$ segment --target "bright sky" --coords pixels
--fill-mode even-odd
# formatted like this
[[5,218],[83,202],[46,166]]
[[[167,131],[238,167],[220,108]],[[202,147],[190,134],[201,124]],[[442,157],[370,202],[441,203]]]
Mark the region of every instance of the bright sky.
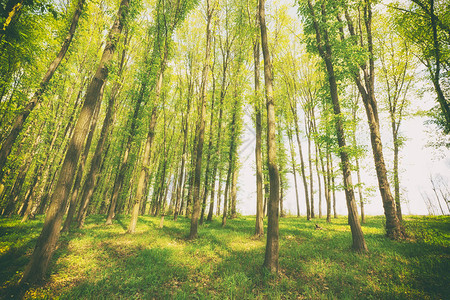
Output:
[[[430,196],[434,196],[429,178],[430,174],[434,175],[439,174],[449,183],[450,173],[450,151],[446,149],[437,150],[426,147],[429,137],[426,131],[433,129],[424,124],[425,118],[421,117],[414,117],[405,121],[403,128],[404,135],[409,138],[401,152],[400,167],[401,171],[402,207],[404,214],[429,214],[420,192],[427,192]],[[243,142],[240,148],[240,159],[242,166],[239,175],[238,196],[238,211],[245,215],[252,215],[256,213],[256,187],[254,151],[255,147],[253,133],[245,127],[242,138]],[[363,167],[362,182],[376,188],[373,196],[365,206],[365,213],[371,215],[380,215],[384,213],[381,200],[377,186],[371,149],[369,145],[366,159],[361,163]],[[285,197],[284,207],[288,213],[296,214],[296,200],[293,175],[288,177],[290,187]],[[383,148],[388,167],[392,167],[392,151],[388,144],[389,132],[384,127],[383,134]],[[344,192],[337,192],[337,210],[339,215],[347,215]],[[301,215],[306,213],[303,186],[299,173],[297,177],[298,183]],[[315,206],[318,207],[318,196],[316,192],[315,197]],[[326,213],[326,206],[324,198],[322,212]],[[247,117],[245,125],[252,126],[251,122]],[[353,176],[353,182],[356,183],[356,172]],[[307,153],[304,148],[304,158]],[[448,211],[444,206],[444,213]],[[360,123],[367,127],[366,123]],[[285,146],[289,150],[289,145]]]

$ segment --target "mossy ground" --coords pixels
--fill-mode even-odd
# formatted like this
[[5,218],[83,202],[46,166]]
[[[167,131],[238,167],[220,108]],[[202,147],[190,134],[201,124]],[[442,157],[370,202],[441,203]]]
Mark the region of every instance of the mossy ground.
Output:
[[[129,219],[126,215],[119,217],[112,226],[104,226],[104,216],[92,216],[87,219],[86,227],[61,236],[58,248],[50,264],[50,273],[46,282],[30,287],[24,298],[100,299],[448,299],[450,292],[450,217],[405,217],[405,225],[411,238],[402,242],[391,241],[384,236],[384,217],[369,217],[363,229],[369,250],[369,254],[358,254],[351,251],[351,236],[346,217],[335,219],[328,225],[324,219],[315,219],[309,222],[302,218],[289,217],[280,219],[280,275],[266,273],[261,267],[264,259],[265,239],[253,239],[254,217],[249,216],[228,220],[226,228],[222,228],[218,220],[199,227],[199,239],[188,241],[189,220],[181,216],[176,223],[167,216],[162,230],[158,228],[160,219],[152,217],[140,217],[135,235],[125,234]],[[0,218],[0,298],[8,298],[12,287],[18,282],[31,254],[44,220],[40,217],[21,225],[20,219]],[[314,230],[316,223],[325,229]]]

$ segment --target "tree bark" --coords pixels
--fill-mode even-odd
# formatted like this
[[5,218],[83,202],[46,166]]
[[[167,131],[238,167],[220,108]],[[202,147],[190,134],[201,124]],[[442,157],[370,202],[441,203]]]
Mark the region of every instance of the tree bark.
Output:
[[279,175],[280,173],[280,177],[279,179],[280,185],[279,210],[279,216],[280,218],[284,218],[285,217],[284,206],[284,183],[283,178],[281,175],[283,171],[281,167],[278,169],[280,170]]
[[315,144],[315,154],[316,158],[315,160],[316,172],[318,183],[318,202],[319,218],[322,218],[322,189],[320,176],[319,163],[320,158],[319,157],[318,147],[316,143]]
[[333,216],[334,218],[338,218],[336,207],[336,192],[335,177],[333,163],[333,158],[331,154],[330,157],[330,172],[332,184],[333,203]]
[[[186,150],[188,135],[188,131],[189,127],[188,124],[190,108],[190,102],[191,98],[188,94],[187,100],[187,104],[186,113],[183,117],[183,143],[182,158],[180,170],[180,174],[178,180],[175,210],[174,213],[174,220],[176,221],[179,213],[182,212],[183,205],[182,204],[182,191],[184,186],[183,181],[185,175],[184,174],[185,169],[186,155],[187,155]],[[180,90],[181,92],[181,87]]]
[[219,216],[220,216],[221,201],[222,191],[222,168],[219,168],[218,181],[218,189],[217,204],[217,208],[216,215]]
[[310,216],[311,218],[315,218],[314,199],[314,186],[313,181],[314,183],[313,176],[312,156],[311,141],[311,137],[309,121],[305,119],[305,125],[307,134],[308,144],[308,156],[310,176]]
[[[226,180],[225,186],[224,197],[223,207],[222,220],[222,227],[226,226],[227,217],[228,213],[228,207],[229,189],[232,171],[232,161],[231,163],[232,157],[230,157],[229,163]],[[231,154],[231,150],[230,152],[230,156],[232,156]]]
[[356,159],[356,166],[357,174],[358,192],[360,200],[360,205],[361,223],[364,224],[365,222],[364,201],[363,197],[362,188],[361,184],[362,184],[361,180],[360,171],[359,159],[357,157]]
[[[227,90],[227,80],[228,58],[228,54],[223,56],[222,75],[222,79],[220,95],[219,110],[219,118],[218,123],[217,138],[215,147],[216,153],[216,158],[214,163],[212,180],[213,182],[213,187],[211,191],[211,200],[210,209],[208,215],[207,221],[212,221],[213,212],[214,204],[214,195],[215,191],[214,188],[217,171],[219,167],[219,163],[221,159],[221,153],[220,149],[221,141],[222,128],[223,108],[223,103]],[[221,179],[221,171],[220,169],[218,179],[218,188],[217,211],[217,215],[220,215],[220,207],[221,185],[220,181]]]
[[266,92],[267,120],[267,139],[268,163],[270,187],[270,193],[268,207],[268,217],[267,240],[265,254],[265,258],[263,266],[271,272],[278,272],[279,265],[278,261],[279,253],[279,245],[278,241],[279,231],[278,211],[279,197],[279,178],[277,162],[276,137],[275,136],[276,130],[275,103],[273,95],[273,81],[271,60],[269,50],[266,24],[265,17],[265,0],[260,0],[259,5],[259,11],[262,49],[264,60],[264,73]]
[[237,185],[238,169],[236,165],[234,168],[234,171],[232,177],[231,195],[230,200],[231,198],[231,204],[230,219],[233,219],[237,217],[237,211],[236,207],[237,203]]
[[[38,206],[36,213],[38,214],[42,214],[45,208],[45,204],[48,198],[48,194],[51,192],[55,176],[61,164],[62,160],[59,156],[65,153],[68,145],[65,145],[58,150],[56,155],[52,155],[50,159],[46,165],[46,169],[42,177],[40,190],[37,194],[36,201],[35,201]],[[77,94],[77,97],[73,109],[73,111],[65,128],[64,132],[62,136],[64,140],[70,140],[72,135],[73,129],[75,125],[73,121],[77,114],[78,107],[82,105],[82,98],[81,96],[85,86],[84,79]],[[58,127],[54,134],[53,140],[48,152],[48,153],[52,153],[53,147],[58,135]],[[54,165],[58,166],[56,171],[52,171]]]
[[[210,178],[210,167],[211,153],[213,149],[213,138],[212,140],[213,134],[214,111],[215,97],[215,80],[213,75],[213,80],[212,101],[211,105],[210,126],[210,131],[208,147],[207,160],[206,158],[207,162],[205,173],[205,178],[203,198],[200,221],[200,225],[204,224],[203,223],[205,213],[208,194],[209,190],[211,189],[210,187],[211,183],[209,182]],[[212,183],[214,183],[214,178],[211,178]],[[212,72],[213,74],[213,69]]]
[[228,168],[225,188],[222,219],[222,227],[226,226],[226,222],[228,215],[228,200],[230,197],[230,185],[235,166],[236,154],[235,156],[236,142],[236,131],[237,113],[237,108],[236,110],[237,102],[237,98],[236,94],[234,98],[235,100],[234,107],[231,124],[230,125],[231,130],[230,133],[230,142],[228,162]]
[[[294,119],[294,125],[296,136],[297,144],[299,149],[300,163],[302,179],[304,188],[305,198],[307,216],[307,220],[310,220],[311,216],[311,211],[309,199],[310,199],[308,189],[308,184],[306,178],[306,174],[305,165],[303,157],[303,153],[301,145],[299,128],[298,124],[298,120],[297,111],[292,102],[291,100],[290,102],[291,112],[292,112]],[[312,194],[312,189],[311,192]]]
[[330,163],[330,157],[331,155],[329,151],[329,146],[327,146],[326,161],[326,175],[324,172],[324,180],[326,188],[325,190],[326,194],[327,216],[327,223],[331,222],[331,182]]
[[295,157],[294,152],[295,154],[293,143],[292,132],[290,128],[288,128],[287,132],[289,141],[291,157],[292,167],[293,174],[294,178],[295,192],[296,197],[297,213],[297,217],[300,217],[300,212],[299,197],[298,192],[297,175]]
[[[36,153],[38,144],[41,140],[39,136],[40,134],[40,130],[34,141],[31,147],[32,151],[28,152],[24,160],[24,164],[21,168],[10,190],[9,196],[6,192],[1,196],[5,197],[8,196],[5,207],[2,212],[2,215],[11,216],[15,212],[17,200],[19,199],[19,196],[27,174],[32,162],[33,158]],[[20,150],[23,147],[19,147]],[[17,151],[20,152],[21,150]]]
[[[440,73],[440,62],[441,56],[438,36],[437,29],[437,23],[438,19],[434,13],[434,0],[430,0],[430,13],[432,30],[433,38],[433,48],[435,60],[435,68],[434,75],[432,71],[431,73],[432,81],[435,87],[436,92],[438,97],[438,103],[440,104],[441,110],[446,122],[445,131],[448,133],[450,130],[450,108],[449,101],[446,99],[441,87],[440,81],[439,80],[441,76]],[[415,1],[416,3],[419,1]]]
[[[255,236],[259,237],[264,235],[264,228],[263,219],[264,215],[263,202],[263,183],[262,160],[262,115],[261,110],[260,87],[260,47],[259,36],[257,33],[256,36],[253,47],[254,61],[254,83],[255,103],[254,107],[255,111],[255,130],[256,132],[255,149],[256,177],[257,207],[256,211]],[[256,24],[259,25],[259,8],[256,14]]]
[[[101,101],[98,101],[95,108],[94,113],[91,119],[89,133],[84,146],[84,150],[78,165],[77,176],[76,174],[74,185],[72,189],[72,194],[70,195],[69,208],[63,227],[62,232],[66,232],[69,231],[72,220],[78,205],[77,198],[78,200],[78,194],[80,187],[84,171],[85,164],[89,153],[97,122],[100,109]],[[100,99],[103,94],[103,88],[100,92]]]
[[32,214],[33,208],[34,210],[36,206],[35,204],[37,203],[33,203],[34,195],[33,191],[37,183],[40,178],[40,173],[38,172],[35,176],[32,183],[28,189],[25,202],[27,203],[27,207],[21,220],[21,224],[27,221]]
[[[127,233],[135,233],[136,226],[139,213],[140,203],[146,189],[148,177],[148,172],[150,161],[150,157],[154,135],[155,133],[154,129],[156,125],[157,117],[157,108],[158,102],[155,102],[155,105],[152,111],[150,124],[148,133],[144,148],[142,166],[140,172],[137,186],[137,190],[135,198],[135,202],[132,209],[132,213],[130,223],[128,227]],[[158,86],[160,86],[157,98],[159,98],[159,93],[162,86],[162,82],[163,76],[162,71],[159,75],[158,83],[156,89],[158,92]]]

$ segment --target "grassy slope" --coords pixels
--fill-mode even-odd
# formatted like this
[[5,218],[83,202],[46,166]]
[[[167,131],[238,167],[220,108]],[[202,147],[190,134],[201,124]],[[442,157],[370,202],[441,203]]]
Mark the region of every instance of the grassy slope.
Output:
[[[52,261],[50,278],[44,285],[33,287],[26,296],[32,298],[53,298],[59,296],[63,299],[165,298],[236,299],[274,298],[315,299],[444,299],[450,295],[450,217],[405,217],[409,233],[416,238],[408,241],[394,242],[384,238],[383,217],[369,217],[363,228],[370,254],[358,255],[350,251],[351,235],[345,218],[333,219],[331,224],[327,224],[324,219],[308,222],[301,218],[283,218],[280,222],[280,265],[282,270],[280,276],[273,276],[264,272],[261,267],[264,255],[265,239],[257,240],[251,238],[254,229],[254,217],[243,217],[228,221],[225,229],[216,221],[200,228],[200,238],[194,241],[186,241],[190,221],[182,217],[176,222],[166,218],[164,229],[158,229],[159,219],[151,217],[140,217],[136,235],[124,234],[129,218],[122,217],[109,227],[103,226],[104,219],[100,215],[88,218],[86,228],[61,237],[59,247]],[[0,219],[0,298],[7,296],[8,287],[18,281],[31,253],[43,221],[41,218],[21,225],[19,219]],[[325,230],[313,230],[314,223],[320,224]]]

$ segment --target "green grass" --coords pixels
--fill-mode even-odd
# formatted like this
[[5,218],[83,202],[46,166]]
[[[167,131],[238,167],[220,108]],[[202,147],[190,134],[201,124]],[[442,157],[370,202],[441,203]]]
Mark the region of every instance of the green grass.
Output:
[[[25,298],[99,299],[374,299],[448,299],[450,292],[450,217],[405,217],[405,225],[411,237],[408,241],[396,242],[384,238],[383,217],[369,217],[363,229],[370,253],[361,255],[350,251],[351,235],[345,217],[334,219],[328,225],[323,218],[308,222],[301,218],[284,218],[280,220],[280,274],[276,276],[265,272],[261,267],[264,259],[265,239],[253,239],[254,217],[241,217],[229,221],[224,229],[217,220],[200,228],[198,240],[190,241],[186,239],[189,228],[189,220],[182,217],[176,222],[167,217],[163,229],[158,228],[160,218],[140,217],[135,235],[124,234],[130,218],[121,216],[112,226],[103,226],[104,218],[100,216],[90,216],[84,228],[62,236],[57,250],[51,262],[48,280],[44,284],[33,287],[26,293]],[[43,222],[42,217],[21,225],[19,219],[0,218],[0,298],[7,298],[10,287],[17,283],[30,256]],[[314,223],[320,224],[325,230],[314,230]]]

